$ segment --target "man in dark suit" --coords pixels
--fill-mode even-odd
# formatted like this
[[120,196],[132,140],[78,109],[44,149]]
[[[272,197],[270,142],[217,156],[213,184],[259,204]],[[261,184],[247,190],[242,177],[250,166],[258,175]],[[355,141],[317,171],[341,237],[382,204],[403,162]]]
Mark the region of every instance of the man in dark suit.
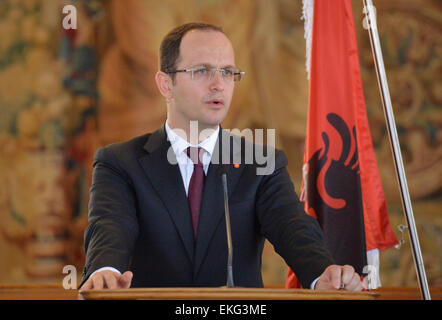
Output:
[[[305,288],[362,290],[362,282],[351,266],[335,266],[323,242],[321,231],[316,221],[305,213],[286,170],[287,160],[282,151],[253,144],[220,128],[220,124],[227,114],[233,94],[234,84],[244,74],[235,67],[233,46],[220,28],[205,24],[186,24],[171,31],[163,40],[160,50],[160,68],[155,77],[157,85],[167,104],[167,119],[163,126],[155,132],[99,149],[95,156],[93,179],[90,192],[89,225],[85,233],[86,262],[83,275],[82,289],[149,287],[222,286],[226,284],[227,246],[221,177],[219,170],[221,153],[228,153],[228,189],[233,248],[233,275],[235,285],[243,287],[262,287],[261,256],[266,237],[296,274]],[[271,165],[267,167],[254,158],[248,161],[251,151],[255,157],[258,152],[264,152]],[[264,169],[265,173],[258,174],[259,169]]]

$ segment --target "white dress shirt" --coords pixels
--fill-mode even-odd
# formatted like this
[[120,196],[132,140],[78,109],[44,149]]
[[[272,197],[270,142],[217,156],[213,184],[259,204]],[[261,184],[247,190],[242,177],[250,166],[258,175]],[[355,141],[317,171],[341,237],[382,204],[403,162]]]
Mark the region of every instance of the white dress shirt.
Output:
[[186,195],[188,194],[188,189],[190,182],[191,177],[194,169],[194,165],[191,159],[187,155],[187,151],[186,151],[188,147],[201,147],[204,151],[202,159],[203,167],[205,175],[207,175],[208,168],[210,163],[213,152],[217,141],[220,128],[219,129],[219,125],[216,130],[207,138],[197,145],[193,145],[181,137],[171,129],[166,121],[165,127],[168,139],[170,142],[175,155],[177,159],[180,171],[183,181],[185,187]]
[[[217,141],[220,128],[219,125],[217,128],[211,135],[196,146],[191,144],[186,140],[181,137],[170,128],[166,120],[165,126],[167,137],[170,142],[178,163],[178,164],[187,196],[191,177],[194,169],[194,164],[191,159],[187,155],[187,147],[201,147],[204,151],[202,160],[205,176],[207,173],[208,169],[215,146]],[[100,271],[107,270],[113,271],[121,274],[120,271],[112,267],[103,267],[93,272],[90,277],[95,273]],[[312,283],[310,287],[313,289],[318,279],[317,277]]]

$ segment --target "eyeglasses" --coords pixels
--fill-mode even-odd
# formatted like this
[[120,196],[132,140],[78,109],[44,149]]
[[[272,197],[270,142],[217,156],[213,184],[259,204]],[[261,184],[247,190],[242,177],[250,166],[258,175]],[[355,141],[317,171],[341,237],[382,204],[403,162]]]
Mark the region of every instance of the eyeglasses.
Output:
[[232,81],[232,80],[236,82],[241,80],[245,72],[234,69],[229,67],[225,68],[211,68],[207,66],[199,66],[189,69],[185,69],[169,71],[166,71],[166,73],[171,74],[182,72],[191,73],[191,78],[195,80],[211,80],[214,76],[216,71],[220,72],[221,75],[224,81],[228,82]]

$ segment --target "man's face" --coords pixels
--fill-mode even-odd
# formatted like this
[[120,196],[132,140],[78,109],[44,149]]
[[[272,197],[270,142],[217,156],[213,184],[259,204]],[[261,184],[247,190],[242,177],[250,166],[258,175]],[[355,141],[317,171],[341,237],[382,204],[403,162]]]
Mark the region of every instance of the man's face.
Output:
[[[220,72],[216,72],[211,79],[192,79],[191,72],[186,73],[176,73],[175,83],[173,84],[172,93],[173,98],[169,106],[169,118],[172,118],[176,126],[184,128],[188,127],[191,120],[197,120],[200,129],[216,127],[225,117],[228,111],[231,102],[234,86],[234,81],[225,81],[221,76]],[[192,30],[183,37],[180,47],[180,55],[176,64],[176,69],[189,69],[200,66],[206,66],[220,68],[235,66],[233,47],[228,39],[223,33],[215,31],[210,31]]]

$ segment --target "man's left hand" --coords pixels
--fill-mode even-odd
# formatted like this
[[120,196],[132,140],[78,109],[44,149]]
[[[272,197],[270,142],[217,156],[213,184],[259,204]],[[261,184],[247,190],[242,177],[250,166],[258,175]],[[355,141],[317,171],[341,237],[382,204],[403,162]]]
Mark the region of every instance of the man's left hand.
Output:
[[360,276],[357,274],[352,266],[348,265],[341,266],[337,265],[331,265],[326,268],[319,278],[315,286],[315,290],[339,290],[339,289],[351,291],[361,291],[364,287],[364,283],[360,280]]

